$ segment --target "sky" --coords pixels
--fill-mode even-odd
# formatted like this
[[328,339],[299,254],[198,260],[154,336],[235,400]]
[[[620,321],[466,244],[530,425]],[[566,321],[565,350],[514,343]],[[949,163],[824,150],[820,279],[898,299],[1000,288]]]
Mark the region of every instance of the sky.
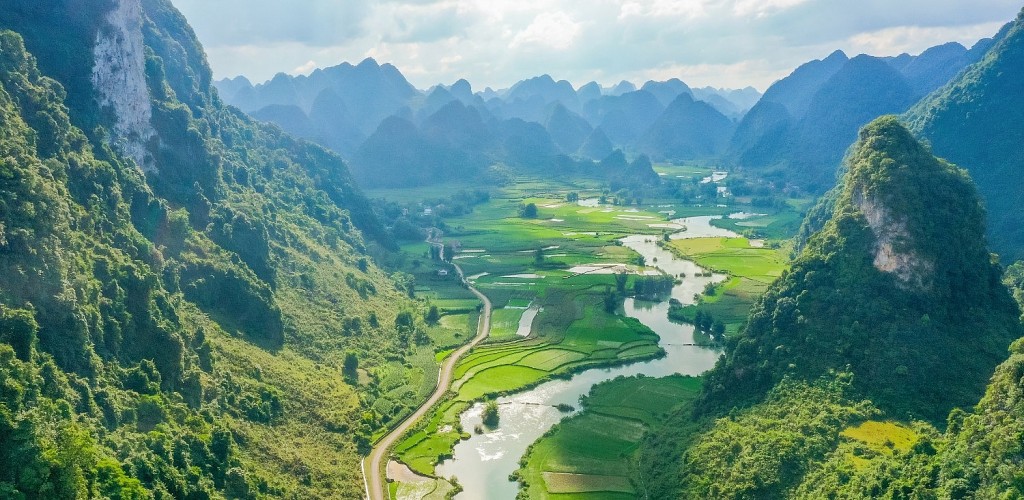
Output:
[[641,85],[646,80],[680,79],[695,87],[754,87],[762,91],[804,62],[825,57],[838,48],[852,56],[861,53],[880,55],[916,54],[929,47],[954,40],[969,47],[982,38],[991,36],[1021,10],[1019,0],[364,0],[172,0],[190,22],[204,46],[216,78],[244,75],[257,84],[279,73],[300,74],[346,62],[356,63],[368,57],[397,66],[411,83],[421,89],[466,78],[478,91],[485,87],[506,88],[520,80],[546,73],[579,86],[593,80],[608,86],[625,79]]

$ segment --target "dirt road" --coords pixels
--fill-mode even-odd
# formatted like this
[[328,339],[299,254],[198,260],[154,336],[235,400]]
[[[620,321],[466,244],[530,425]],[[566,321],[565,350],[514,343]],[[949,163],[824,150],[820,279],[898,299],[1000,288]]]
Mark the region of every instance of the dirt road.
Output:
[[[477,335],[468,343],[451,354],[442,362],[437,386],[434,392],[416,411],[376,444],[369,455],[363,462],[363,473],[367,489],[368,500],[389,500],[384,474],[386,464],[389,459],[389,451],[396,442],[423,417],[427,414],[434,405],[443,398],[453,382],[455,367],[461,357],[489,335],[492,309],[492,305],[489,299],[475,288],[466,280],[462,268],[452,263],[460,279],[465,283],[469,290],[483,302],[484,306],[478,327]],[[438,242],[429,239],[430,243],[440,246]]]

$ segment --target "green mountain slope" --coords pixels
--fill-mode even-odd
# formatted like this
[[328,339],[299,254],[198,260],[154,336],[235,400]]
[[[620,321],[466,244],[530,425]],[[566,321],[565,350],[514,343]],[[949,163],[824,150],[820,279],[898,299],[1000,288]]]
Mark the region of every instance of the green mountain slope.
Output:
[[[430,387],[436,368],[432,347],[413,345],[392,326],[401,310],[412,306],[405,288],[372,264],[367,248],[390,244],[388,236],[337,156],[262,125],[222,105],[212,89],[203,51],[182,16],[165,0],[120,0],[83,6],[73,1],[14,1],[0,19],[0,28],[15,29],[0,36],[0,329],[0,497],[250,498],[262,495],[299,497],[358,496],[362,490],[358,458],[373,432],[403,416]],[[358,358],[358,372],[341,371],[349,352]]]
[[866,126],[848,162],[849,169],[833,213],[823,230],[811,238],[790,272],[775,283],[753,309],[745,332],[730,341],[725,359],[709,375],[706,405],[722,408],[755,400],[787,375],[811,381],[834,370],[852,371],[854,393],[870,399],[891,415],[941,421],[954,406],[968,407],[978,400],[994,367],[1004,359],[1008,343],[1022,335],[1017,307],[1001,283],[999,267],[991,263],[984,236],[984,213],[972,184],[963,171],[935,158],[891,116]]
[[705,394],[694,412],[682,411],[641,445],[640,473],[645,491],[658,497],[699,498],[1017,498],[1024,494],[1024,475],[1020,466],[1024,451],[1024,340],[1010,341],[1021,336],[1020,311],[1007,289],[1020,299],[1024,273],[1019,265],[1011,267],[1004,278],[985,250],[983,216],[978,197],[965,172],[933,156],[893,117],[883,117],[864,128],[847,162],[848,170],[832,198],[823,228],[810,237],[789,273],[779,279],[752,310],[747,329],[727,342],[727,353],[705,380]]
[[1024,228],[1020,222],[1020,207],[1024,200],[1024,184],[1020,180],[1024,167],[1024,150],[1020,146],[1024,133],[1020,126],[1024,118],[1024,12],[1017,20],[1001,32],[995,45],[980,62],[967,70],[956,79],[923,100],[907,113],[906,119],[915,133],[931,142],[937,154],[960,165],[969,171],[984,199],[990,216],[989,237],[995,250],[1009,262],[1024,257]]

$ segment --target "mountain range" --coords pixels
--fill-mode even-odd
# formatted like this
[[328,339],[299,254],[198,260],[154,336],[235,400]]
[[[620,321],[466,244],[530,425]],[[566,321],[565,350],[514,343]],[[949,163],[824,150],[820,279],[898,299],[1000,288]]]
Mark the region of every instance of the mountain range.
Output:
[[969,50],[960,44],[950,43],[931,48],[916,56],[905,55],[885,58],[862,55],[851,58],[838,50],[826,58],[806,63],[768,89],[760,100],[741,120],[729,146],[725,161],[745,170],[755,170],[811,193],[823,193],[835,184],[837,171],[847,147],[856,139],[858,129],[879,115],[903,112],[984,56],[993,43],[993,39],[983,39]]
[[[607,147],[579,149],[599,129],[596,139],[607,139],[613,147],[633,155],[646,154],[656,161],[685,162],[723,162],[738,168],[764,171],[764,175],[804,191],[818,194],[830,188],[847,145],[855,139],[858,128],[880,114],[902,112],[979,59],[994,42],[986,38],[969,50],[956,42],[933,47],[916,56],[876,57],[863,55],[851,58],[839,50],[823,60],[806,63],[761,94],[751,88],[736,90],[707,88],[693,89],[678,79],[645,82],[640,88],[626,81],[609,88],[592,82],[576,88],[568,82],[543,75],[521,81],[507,89],[475,92],[467,80],[422,91],[415,89],[394,66],[367,59],[357,65],[344,64],[302,76],[279,75],[265,83],[254,85],[242,77],[215,82],[224,100],[258,118],[330,148],[351,159],[356,178],[367,179],[382,167],[393,173],[449,161],[452,157],[441,152],[445,145],[418,140],[404,146],[406,150],[425,148],[417,154],[429,158],[419,163],[385,164],[404,157],[398,154],[390,160],[372,152],[391,133],[398,132],[393,122],[380,129],[388,116],[400,116],[417,129],[448,104],[455,101],[474,109],[490,135],[501,128],[524,128],[504,121],[515,120],[542,125],[532,133],[550,137],[525,144],[555,144],[554,154],[599,161]],[[513,148],[491,148],[469,160],[458,159],[448,174],[411,173],[402,185],[452,177],[452,172],[478,171],[482,164],[514,164],[511,158],[533,157]],[[435,136],[443,122],[459,128],[448,116],[433,120]],[[377,184],[391,182],[374,177]]]
[[[438,85],[426,91],[415,90],[395,67],[368,59],[355,66],[344,64],[296,77],[281,74],[257,86],[242,77],[215,82],[223,99],[260,120],[274,123],[292,134],[317,142],[351,159],[355,177],[381,185],[399,182],[395,176],[379,177],[372,172],[410,172],[400,183],[410,185],[475,172],[492,164],[522,165],[524,159],[534,159],[533,169],[550,162],[558,155],[576,156],[583,159],[600,160],[616,148],[633,150],[643,138],[642,152],[657,160],[691,160],[721,153],[725,130],[761,96],[755,89],[692,89],[677,79],[661,82],[648,82],[639,90],[627,81],[607,89],[593,82],[576,89],[569,82],[544,75],[519,82],[506,90],[474,92],[469,82],[462,79],[450,86]],[[697,122],[706,118],[716,121],[715,137],[702,137],[698,126],[689,133],[698,148],[660,143],[658,138],[672,133],[664,127]],[[477,152],[465,158],[446,150],[450,145],[445,137],[471,125],[490,137],[475,144]],[[404,153],[386,154],[376,151],[381,144],[403,142]],[[458,124],[452,114],[455,102],[474,112],[462,115],[471,122]],[[703,104],[696,109],[672,103],[683,94]],[[445,162],[454,162],[447,174],[435,175]],[[396,127],[395,117],[405,121],[403,127]],[[538,151],[523,151],[527,147],[542,146]],[[699,116],[681,116],[694,110]],[[409,164],[413,155],[423,158]],[[591,137],[590,147],[581,148]]]

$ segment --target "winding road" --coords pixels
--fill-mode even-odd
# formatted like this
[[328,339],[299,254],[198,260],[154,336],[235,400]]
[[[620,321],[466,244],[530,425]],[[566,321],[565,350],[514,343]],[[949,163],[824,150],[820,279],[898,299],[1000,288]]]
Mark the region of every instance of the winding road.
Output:
[[[413,413],[388,434],[376,443],[368,457],[362,463],[363,473],[369,500],[388,500],[389,496],[384,478],[384,470],[389,458],[389,451],[398,440],[422,418],[445,396],[453,381],[456,364],[466,353],[482,341],[489,335],[491,324],[492,305],[488,297],[473,287],[465,277],[462,268],[453,262],[452,264],[459,277],[469,290],[483,302],[484,308],[478,327],[477,335],[467,344],[455,351],[442,362],[437,385],[432,395]],[[444,249],[443,245],[432,237],[427,242],[441,248],[442,261]]]

